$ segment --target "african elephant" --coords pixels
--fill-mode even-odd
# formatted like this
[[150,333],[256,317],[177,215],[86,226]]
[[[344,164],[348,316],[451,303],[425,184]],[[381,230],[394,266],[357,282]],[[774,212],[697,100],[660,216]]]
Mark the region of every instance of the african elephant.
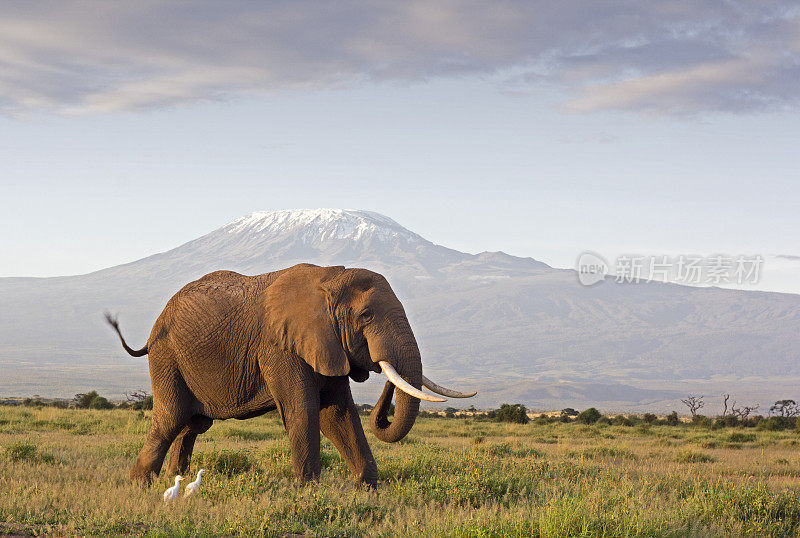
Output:
[[[115,318],[106,314],[127,352],[136,358],[148,354],[153,396],[152,424],[144,444],[130,472],[130,477],[148,482],[158,475],[169,448],[173,446],[167,468],[170,474],[187,472],[196,436],[209,429],[214,419],[247,419],[277,408],[289,437],[294,476],[301,481],[316,481],[320,474],[320,431],[337,447],[357,482],[375,487],[378,469],[366,439],[350,389],[348,377],[361,383],[373,372],[382,372],[389,378],[370,418],[370,426],[377,439],[394,443],[408,434],[418,414],[419,400],[445,401],[420,391],[422,384],[437,393],[453,397],[472,397],[437,385],[423,376],[419,349],[402,305],[383,276],[369,270],[299,264],[290,268],[250,277],[229,271],[216,271],[186,285],[170,299],[155,323],[145,347],[135,351],[126,344]],[[387,419],[395,386],[398,390],[393,421]]]

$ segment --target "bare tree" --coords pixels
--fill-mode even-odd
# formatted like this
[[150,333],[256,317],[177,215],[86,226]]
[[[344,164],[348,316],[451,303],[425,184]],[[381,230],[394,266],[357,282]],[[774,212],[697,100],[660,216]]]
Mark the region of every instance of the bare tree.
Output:
[[723,419],[727,414],[728,408],[728,401],[730,397],[730,394],[725,394],[724,397],[724,407],[722,415]]
[[746,420],[751,413],[759,409],[760,405],[736,407],[736,401],[734,401],[731,407],[731,414],[737,417],[741,420]]
[[131,392],[131,393],[125,392],[126,401],[130,404],[143,401],[149,396],[147,392],[143,389],[139,389]]
[[688,395],[686,399],[682,399],[681,402],[688,407],[693,418],[697,415],[697,411],[703,407],[704,407],[703,395],[699,396]]
[[783,417],[795,417],[800,415],[800,406],[793,400],[787,399],[777,401],[770,407],[769,412],[770,415],[774,414]]

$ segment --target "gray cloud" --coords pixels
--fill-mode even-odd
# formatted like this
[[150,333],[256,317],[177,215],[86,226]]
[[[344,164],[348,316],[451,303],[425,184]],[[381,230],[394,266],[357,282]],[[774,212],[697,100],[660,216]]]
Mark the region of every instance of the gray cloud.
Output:
[[302,88],[329,87],[384,80],[409,81],[476,74],[496,77],[500,90],[512,94],[536,92],[543,86],[561,88],[566,97],[562,106],[567,111],[630,110],[652,113],[687,114],[710,111],[743,112],[796,108],[800,100],[800,10],[790,2],[701,2],[637,1],[487,2],[468,0],[393,2],[156,2],[5,2],[0,5],[0,107],[8,113],[43,110],[65,113],[146,109]]

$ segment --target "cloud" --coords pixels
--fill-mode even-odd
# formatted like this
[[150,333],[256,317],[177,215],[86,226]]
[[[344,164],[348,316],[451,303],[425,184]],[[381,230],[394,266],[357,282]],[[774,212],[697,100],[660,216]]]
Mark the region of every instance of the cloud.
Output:
[[326,88],[376,81],[417,81],[440,77],[489,76],[498,81],[499,90],[510,94],[531,93],[556,86],[566,97],[562,107],[569,111],[626,110],[671,114],[690,114],[719,111],[736,113],[796,108],[800,102],[800,10],[790,2],[601,1],[521,2],[461,0],[421,0],[406,2],[296,2],[182,1],[92,2],[63,0],[51,2],[5,2],[0,5],[0,107],[7,113],[45,110],[64,114],[145,109],[307,88]]

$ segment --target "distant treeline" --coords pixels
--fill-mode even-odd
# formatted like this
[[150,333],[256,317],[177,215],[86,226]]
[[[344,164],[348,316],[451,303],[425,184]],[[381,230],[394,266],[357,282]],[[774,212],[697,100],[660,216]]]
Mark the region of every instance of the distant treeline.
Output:
[[142,390],[126,393],[126,400],[114,403],[94,390],[87,393],[76,394],[71,400],[65,399],[53,399],[43,398],[37,395],[22,399],[6,399],[0,400],[0,405],[21,405],[27,407],[52,407],[65,409],[69,408],[82,409],[119,409],[152,410],[153,406],[153,397]]
[[[471,405],[467,410],[449,407],[442,411],[419,411],[419,417],[440,419],[469,418],[479,421],[490,421],[523,424],[547,425],[556,422],[645,428],[656,425],[673,426],[688,425],[715,429],[729,427],[756,428],[760,430],[775,430],[797,429],[800,433],[800,404],[790,399],[776,401],[769,409],[769,416],[750,415],[758,406],[738,408],[733,405],[730,413],[727,405],[728,397],[725,398],[725,408],[722,415],[708,416],[696,413],[703,405],[703,396],[691,397],[681,401],[689,407],[691,417],[682,417],[675,411],[663,416],[650,413],[608,416],[593,407],[580,411],[570,408],[566,408],[557,413],[530,413],[524,405],[519,403],[512,404],[504,403],[498,409],[480,410]],[[47,407],[85,409],[118,409],[151,410],[153,406],[153,396],[142,390],[126,393],[126,400],[115,403],[93,391],[77,394],[71,399],[48,399],[37,396],[21,399],[0,399],[0,405],[20,405],[28,407]],[[368,404],[358,405],[361,414],[369,414],[374,406]],[[394,411],[393,403],[388,411],[391,416]]]

